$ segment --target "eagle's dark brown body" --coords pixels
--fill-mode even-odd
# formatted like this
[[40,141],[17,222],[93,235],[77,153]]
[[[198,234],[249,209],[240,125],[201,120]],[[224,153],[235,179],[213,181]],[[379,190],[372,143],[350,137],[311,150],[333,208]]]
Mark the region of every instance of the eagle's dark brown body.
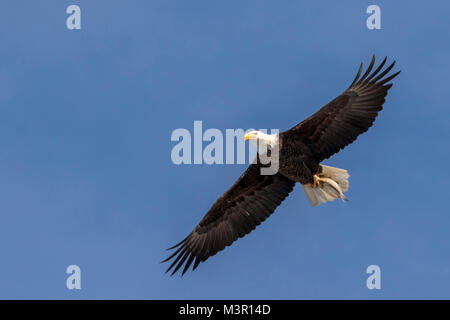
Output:
[[314,154],[308,145],[300,139],[292,139],[292,136],[288,134],[281,134],[280,137],[279,164],[279,172],[293,181],[305,184],[313,182],[313,175],[320,172],[320,166],[318,161],[314,158]]
[[391,84],[385,84],[396,76],[399,72],[385,78],[395,62],[381,72],[387,58],[373,71],[374,57],[366,72],[361,76],[362,64],[354,80],[348,89],[313,115],[287,131],[280,133],[279,170],[275,175],[260,175],[260,164],[252,164],[241,176],[213,205],[200,222],[186,238],[170,249],[178,248],[166,261],[175,258],[167,271],[173,269],[172,275],[184,264],[183,275],[193,263],[193,269],[206,260],[248,233],[273,213],[276,208],[291,192],[296,182],[307,184],[313,183],[313,175],[319,173],[322,167],[320,163],[351,143],[371,126],[382,107]]

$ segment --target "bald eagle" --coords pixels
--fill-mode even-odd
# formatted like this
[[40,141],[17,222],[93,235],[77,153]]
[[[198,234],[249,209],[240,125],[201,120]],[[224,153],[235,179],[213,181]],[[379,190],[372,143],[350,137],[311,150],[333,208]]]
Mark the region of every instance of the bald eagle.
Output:
[[369,129],[382,108],[387,94],[392,85],[389,81],[398,75],[400,71],[386,77],[394,66],[395,61],[382,71],[387,59],[386,57],[372,73],[375,61],[374,55],[370,64],[362,76],[363,65],[362,62],[356,76],[351,84],[345,91],[314,114],[292,128],[277,135],[266,134],[258,131],[253,131],[246,134],[244,139],[256,142],[263,140],[270,147],[277,146],[279,151],[279,169],[275,175],[262,175],[260,170],[263,165],[258,161],[250,165],[234,184],[217,200],[195,228],[186,238],[167,250],[176,249],[164,262],[174,259],[166,272],[172,270],[172,275],[184,265],[182,276],[192,264],[194,271],[199,264],[247,234],[272,214],[293,189],[297,181],[301,184],[308,199],[313,206],[337,199],[347,200],[344,193],[349,187],[348,179],[349,175],[346,170],[322,165],[321,162],[355,141],[358,136]]

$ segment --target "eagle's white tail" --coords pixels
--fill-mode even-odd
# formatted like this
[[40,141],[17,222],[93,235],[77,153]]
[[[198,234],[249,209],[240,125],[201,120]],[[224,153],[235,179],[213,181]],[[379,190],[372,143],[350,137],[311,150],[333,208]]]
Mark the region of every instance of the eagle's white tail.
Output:
[[326,202],[327,201],[333,201],[338,198],[340,198],[345,201],[349,201],[343,193],[347,191],[349,187],[349,183],[348,181],[349,175],[347,170],[321,165],[322,171],[320,174],[317,174],[317,185],[315,186],[311,184],[301,184],[307,196],[310,201],[311,205],[316,206]]

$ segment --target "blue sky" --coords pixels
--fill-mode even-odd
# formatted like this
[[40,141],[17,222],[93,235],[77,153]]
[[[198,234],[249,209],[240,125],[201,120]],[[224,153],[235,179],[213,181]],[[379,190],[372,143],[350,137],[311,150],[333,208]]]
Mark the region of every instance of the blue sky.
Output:
[[[306,2],[244,1],[18,1],[3,1],[0,12],[0,245],[0,298],[62,298],[189,299],[256,298],[272,299],[335,298],[450,298],[450,215],[448,201],[450,119],[448,86],[450,43],[443,38],[449,27],[450,4],[443,1],[408,3],[385,1]],[[173,165],[170,158],[172,131],[177,128],[192,128],[194,120],[202,120],[204,128],[290,128],[343,91],[350,84],[361,61],[367,63],[373,54],[398,60],[396,69],[402,69],[373,128],[325,164],[350,170],[349,204],[336,201],[313,209],[299,185],[276,212],[252,233],[198,267],[195,272],[171,278],[164,274],[167,265],[158,264],[166,255],[165,248],[181,240],[195,226],[219,195],[245,170],[246,165]],[[82,30],[66,29],[66,8],[73,3],[82,7]],[[365,9],[372,3],[381,6],[382,30],[367,30]],[[66,267],[72,264],[81,266],[82,290],[66,289]],[[366,289],[366,267],[373,264],[381,266],[381,290]]]

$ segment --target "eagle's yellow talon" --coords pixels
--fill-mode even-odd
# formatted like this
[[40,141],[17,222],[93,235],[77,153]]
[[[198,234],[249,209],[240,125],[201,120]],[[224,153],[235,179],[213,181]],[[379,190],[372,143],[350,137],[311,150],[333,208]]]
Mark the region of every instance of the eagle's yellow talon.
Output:
[[314,188],[319,187],[320,187],[320,182],[323,180],[316,174],[314,175],[313,176],[314,181],[313,186]]

